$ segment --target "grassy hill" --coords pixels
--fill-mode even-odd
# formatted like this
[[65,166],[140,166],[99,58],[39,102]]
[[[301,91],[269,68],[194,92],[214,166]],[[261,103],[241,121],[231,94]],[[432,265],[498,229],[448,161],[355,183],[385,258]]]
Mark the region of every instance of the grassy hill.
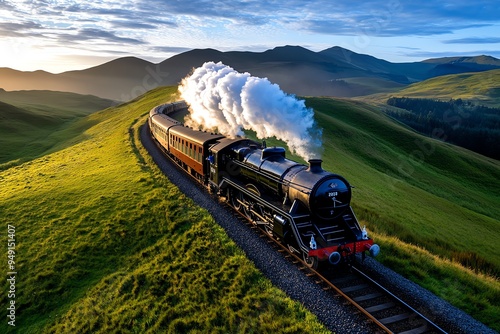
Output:
[[433,253],[450,255],[454,252],[469,251],[480,255],[498,271],[500,267],[500,256],[495,251],[493,246],[496,236],[492,233],[499,225],[500,209],[498,205],[500,198],[500,162],[448,144],[419,135],[394,123],[381,112],[365,104],[346,101],[313,98],[307,100],[307,104],[316,110],[318,118],[325,128],[324,138],[325,152],[324,159],[326,168],[347,176],[354,186],[355,205],[363,212],[375,215],[383,221],[373,226],[377,231],[396,236],[411,243],[418,243]]
[[[499,311],[500,285],[498,279],[500,272],[500,254],[496,244],[500,213],[500,162],[458,147],[422,136],[395,123],[382,112],[361,102],[314,98],[307,98],[307,105],[315,109],[318,121],[324,128],[324,168],[344,175],[356,187],[353,191],[353,206],[358,217],[365,221],[369,229],[375,232],[374,238],[382,244],[380,261],[472,314],[489,325],[500,329]],[[486,277],[481,273],[490,274],[497,279]]]
[[[94,112],[116,104],[115,102],[93,96],[70,93],[47,91],[19,91],[7,92],[0,89],[0,145],[2,149],[0,153],[0,169],[40,156],[46,151],[58,145],[64,137],[74,133],[80,133],[87,129],[75,124],[76,121]],[[65,128],[67,133],[62,133],[62,137],[54,133]]]
[[[252,265],[205,211],[198,208],[169,183],[156,167],[139,143],[138,127],[143,124],[151,107],[175,98],[176,87],[156,89],[131,102],[83,117],[73,123],[81,132],[56,132],[61,149],[28,162],[0,171],[0,210],[5,224],[16,225],[16,251],[18,323],[26,333],[55,332],[180,332],[198,328],[203,331],[228,332],[326,332],[312,315],[272,286]],[[499,273],[500,261],[495,232],[499,230],[500,163],[462,149],[423,137],[395,123],[381,112],[361,102],[308,97],[306,104],[315,109],[318,122],[324,129],[324,168],[343,175],[355,186],[352,203],[356,213],[382,248],[380,261],[442,296],[493,328],[500,331],[500,283],[487,274]],[[0,324],[0,332],[12,330],[5,321]],[[0,304],[8,305],[7,294],[2,294]],[[2,245],[7,243],[5,232],[0,238]]]
[[[314,108],[316,118],[323,129],[324,162],[322,168],[345,176],[354,187],[352,203],[357,216],[366,226],[383,249],[377,260],[466,311],[490,326],[500,330],[500,320],[497,315],[500,311],[500,281],[500,253],[496,247],[497,231],[500,227],[500,207],[500,162],[480,155],[462,148],[423,136],[393,121],[377,108],[361,102],[315,97],[306,99],[307,106]],[[268,141],[268,145],[284,145],[278,142]]]
[[425,81],[413,84],[397,92],[392,93],[395,96],[400,96],[426,98],[432,98],[440,100],[458,99],[469,100],[477,104],[493,107],[500,107],[500,70],[492,70],[483,72],[447,75],[426,80]]
[[[161,174],[140,144],[138,137],[138,127],[144,123],[151,107],[172,99],[177,87],[154,90],[142,98],[120,106],[92,114],[74,123],[86,131],[60,134],[62,149],[29,162],[0,171],[0,209],[6,232],[8,223],[16,227],[16,299],[17,315],[15,328],[8,326],[6,321],[0,322],[0,332],[51,333],[186,332],[195,328],[205,332],[302,332],[327,333],[312,314],[270,284],[205,211],[198,208]],[[9,300],[6,292],[0,296],[0,305],[8,305]],[[1,233],[0,243],[7,245],[7,233]],[[4,280],[3,291],[8,291],[8,282]],[[4,273],[8,272],[5,260],[2,266]]]
[[[377,231],[396,236],[408,242],[417,243],[434,253],[451,255],[452,252],[469,251],[480,255],[500,273],[500,253],[495,250],[495,236],[489,232],[499,226],[500,209],[497,204],[500,200],[500,162],[448,144],[419,135],[395,123],[373,107],[360,103],[327,99],[312,98],[307,100],[307,105],[315,109],[317,117],[324,127],[325,147],[324,165],[329,169],[347,176],[354,187],[355,204],[362,212],[379,217],[382,222],[373,226]],[[477,245],[482,245],[481,249],[476,249]],[[478,239],[472,239],[476,234]]]

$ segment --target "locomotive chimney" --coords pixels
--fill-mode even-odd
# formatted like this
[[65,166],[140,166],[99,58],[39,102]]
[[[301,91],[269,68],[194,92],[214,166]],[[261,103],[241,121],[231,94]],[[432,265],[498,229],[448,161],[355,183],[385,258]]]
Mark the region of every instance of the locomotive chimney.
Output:
[[320,159],[311,159],[307,162],[309,162],[309,166],[308,171],[310,171],[312,173],[319,173],[323,172],[323,170],[321,166],[322,162],[322,160]]

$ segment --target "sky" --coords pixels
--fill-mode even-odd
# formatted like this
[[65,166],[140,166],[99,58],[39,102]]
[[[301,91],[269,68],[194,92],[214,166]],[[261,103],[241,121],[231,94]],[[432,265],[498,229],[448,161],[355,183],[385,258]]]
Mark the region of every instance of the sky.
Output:
[[0,0],[0,67],[8,67],[24,71],[44,70],[52,73],[89,68],[120,57],[133,56],[157,63],[180,53],[197,48],[211,48],[223,51],[248,51],[261,52],[278,46],[297,45],[317,52],[334,46],[340,46],[358,53],[367,54],[393,62],[410,62],[446,56],[490,55],[500,59],[500,13],[497,2],[492,0],[415,1],[391,0],[291,0],[282,1],[230,0],[100,0],[84,1],[62,0]]

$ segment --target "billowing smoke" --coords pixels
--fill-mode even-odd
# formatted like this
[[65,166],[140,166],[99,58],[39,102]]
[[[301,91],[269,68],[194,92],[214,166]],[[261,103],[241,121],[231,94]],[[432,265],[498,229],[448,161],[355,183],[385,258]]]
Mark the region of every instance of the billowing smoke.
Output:
[[322,145],[321,140],[322,130],[315,125],[313,109],[307,109],[303,100],[297,100],[295,96],[284,93],[277,84],[273,84],[266,78],[253,77],[248,73],[239,73],[232,68],[221,63],[207,62],[197,69],[189,76],[183,79],[179,89],[182,97],[190,106],[190,113],[186,118],[186,125],[211,131],[217,129],[220,133],[230,137],[244,136],[243,129],[254,130],[258,138],[263,139],[271,137],[275,137],[286,142],[290,150],[306,160],[313,158],[319,158]]

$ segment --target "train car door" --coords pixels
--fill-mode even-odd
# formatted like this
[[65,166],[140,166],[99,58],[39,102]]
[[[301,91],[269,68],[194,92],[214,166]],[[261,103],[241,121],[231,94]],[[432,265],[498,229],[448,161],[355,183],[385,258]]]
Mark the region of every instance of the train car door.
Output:
[[206,159],[208,163],[207,164],[207,173],[209,181],[213,183],[217,184],[218,180],[217,179],[217,165],[216,156],[210,149],[208,155]]
[[209,179],[216,183],[217,183],[217,175],[216,170],[217,168],[216,157],[211,151],[210,154],[208,158],[209,164]]

